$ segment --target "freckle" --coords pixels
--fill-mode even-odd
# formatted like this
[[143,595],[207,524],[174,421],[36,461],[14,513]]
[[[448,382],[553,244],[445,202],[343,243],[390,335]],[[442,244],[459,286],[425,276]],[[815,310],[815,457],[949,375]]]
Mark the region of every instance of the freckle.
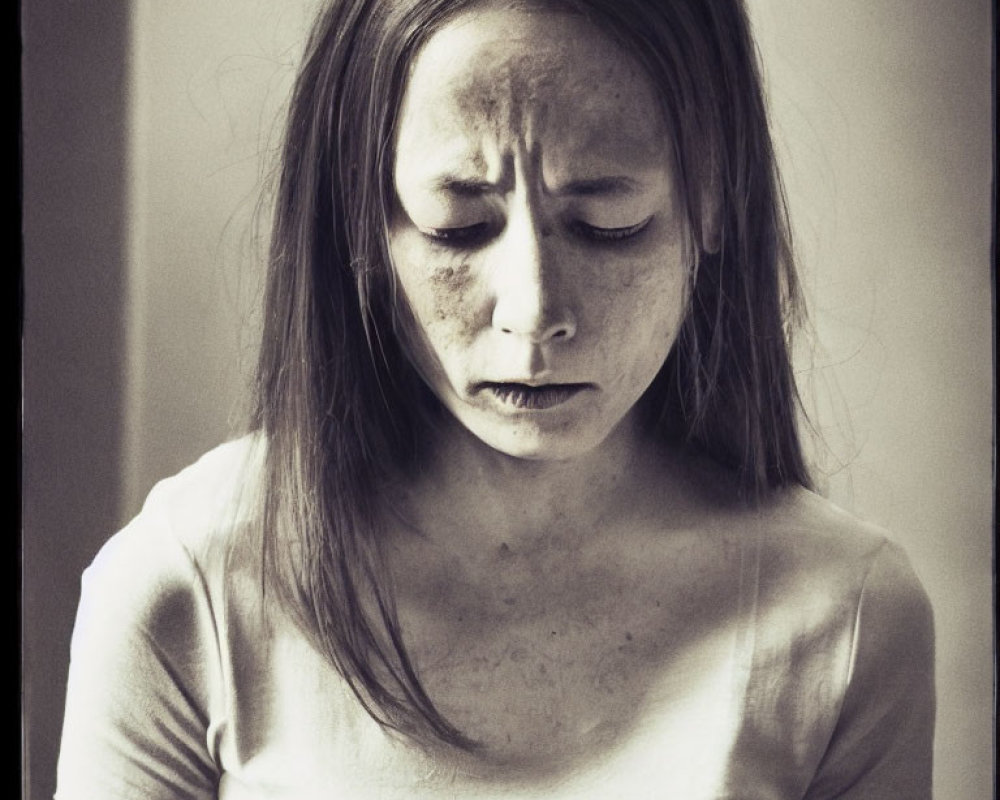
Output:
[[509,598],[505,598],[503,602],[508,606],[512,606],[516,604],[516,599],[512,597],[507,597]]
[[626,632],[625,637],[627,641],[632,641],[633,637],[631,633],[630,632]]
[[502,543],[499,549],[499,553],[501,557],[508,557],[511,552],[509,547],[507,543]]

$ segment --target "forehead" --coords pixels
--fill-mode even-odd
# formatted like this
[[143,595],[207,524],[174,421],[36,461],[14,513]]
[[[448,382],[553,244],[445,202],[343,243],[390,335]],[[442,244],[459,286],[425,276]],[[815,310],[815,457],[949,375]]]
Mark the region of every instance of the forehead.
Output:
[[644,71],[623,49],[581,16],[548,10],[487,6],[461,13],[433,35],[418,54],[412,66],[397,127],[397,172],[430,172],[461,167],[483,173],[502,169],[498,162],[515,155],[529,156],[550,171],[577,173],[640,170],[662,164],[667,147],[667,133],[657,95]]

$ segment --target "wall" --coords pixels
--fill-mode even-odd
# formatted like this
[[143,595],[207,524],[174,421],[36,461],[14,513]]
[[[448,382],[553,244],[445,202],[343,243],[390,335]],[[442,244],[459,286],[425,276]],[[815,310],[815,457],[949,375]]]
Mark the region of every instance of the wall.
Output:
[[252,220],[270,161],[271,132],[289,87],[315,1],[243,0],[227,3],[27,0],[22,3],[24,273],[22,554],[23,796],[38,800],[52,797],[72,625],[79,592],[79,576],[105,539],[135,514],[153,483],[183,466],[236,429],[244,402],[259,247]]
[[[51,797],[70,630],[81,570],[108,534],[134,514],[151,485],[231,434],[245,398],[261,242],[252,220],[272,160],[276,119],[290,82],[314,0],[201,2],[70,3],[24,0],[25,377],[23,529],[24,701],[31,798]],[[752,0],[814,327],[800,348],[800,374],[823,442],[815,447],[832,497],[889,528],[906,546],[935,604],[939,641],[939,716],[936,789],[939,800],[989,796],[992,780],[992,477],[990,246],[991,222],[990,7],[986,0],[843,0]]]
[[280,132],[282,113],[316,0],[275,3],[263,0],[208,4],[191,0],[166,3],[140,2],[134,4],[131,129],[134,172],[132,208],[133,229],[129,394],[123,518],[134,514],[154,482],[186,465],[238,425],[245,407],[247,376],[254,362],[255,324],[253,314],[267,229],[266,194]]

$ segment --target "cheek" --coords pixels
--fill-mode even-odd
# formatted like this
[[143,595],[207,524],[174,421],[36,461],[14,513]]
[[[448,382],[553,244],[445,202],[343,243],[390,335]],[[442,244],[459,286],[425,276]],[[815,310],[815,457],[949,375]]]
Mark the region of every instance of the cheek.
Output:
[[468,341],[474,336],[480,315],[473,299],[476,293],[472,266],[460,256],[429,252],[426,246],[393,248],[393,259],[399,281],[409,310],[410,324],[415,326],[417,337],[439,355],[459,343]]
[[614,342],[617,349],[628,348],[633,356],[639,356],[641,351],[658,350],[670,344],[676,336],[686,303],[687,273],[677,259],[658,259],[639,266],[610,272],[617,278],[604,284],[603,291],[595,293],[595,304],[592,308],[598,329],[607,332],[606,343]]
[[454,265],[439,266],[432,270],[423,289],[426,296],[426,302],[435,324],[446,324],[459,330],[470,328],[476,316],[469,303],[472,280],[470,264],[460,260]]
[[636,313],[646,320],[655,341],[663,339],[672,342],[678,332],[687,304],[688,281],[685,269],[677,268],[669,273],[667,278],[651,283],[638,300]]

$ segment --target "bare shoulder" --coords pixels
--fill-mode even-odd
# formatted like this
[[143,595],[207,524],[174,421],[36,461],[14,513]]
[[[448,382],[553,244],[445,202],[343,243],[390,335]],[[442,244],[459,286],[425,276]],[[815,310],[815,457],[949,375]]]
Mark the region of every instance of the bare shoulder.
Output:
[[[677,562],[676,543],[689,539],[697,543],[693,548],[685,544],[685,553],[700,551],[723,571],[753,550],[763,585],[786,591],[798,586],[804,595],[826,585],[832,590],[858,591],[866,579],[893,581],[906,591],[923,592],[906,555],[893,532],[861,518],[811,490],[797,485],[780,490],[756,504],[744,501],[732,474],[705,458],[681,451],[671,453],[644,473],[639,492],[629,496],[627,513],[630,520],[643,517],[636,528],[643,544],[644,559],[655,558],[658,552],[666,563]],[[616,533],[616,541],[625,540]]]
[[754,537],[759,540],[763,562],[798,570],[813,571],[848,569],[868,570],[878,561],[903,567],[908,561],[905,553],[892,532],[845,510],[831,501],[807,489],[795,487],[781,492],[759,508],[747,512],[748,523]]
[[789,557],[807,560],[836,560],[862,558],[883,546],[886,541],[892,538],[889,531],[850,513],[824,497],[802,487],[791,487],[780,492],[747,515],[766,546],[789,553]]
[[706,458],[681,451],[669,454],[666,467],[651,468],[644,491],[649,503],[633,502],[632,508],[646,508],[660,530],[681,524],[710,541],[732,544],[755,542],[764,557],[793,570],[863,559],[892,539],[889,532],[846,511],[818,494],[798,485],[779,490],[755,504],[745,500],[732,474]]
[[[935,709],[935,636],[933,608],[908,556],[890,532],[855,517],[827,500],[803,489],[788,492],[759,515],[761,525],[756,531],[760,545],[755,662],[764,681],[775,665],[788,668],[785,681],[809,701],[809,719],[831,734],[813,778],[809,796],[866,797],[924,797],[930,786]],[[825,676],[818,684],[811,676]]]
[[808,626],[828,624],[835,617],[852,626],[860,624],[863,631],[880,638],[892,634],[931,636],[932,615],[927,595],[906,553],[890,531],[859,518],[813,492],[799,488],[783,492],[761,508],[747,513],[747,534],[757,545],[760,608],[778,610]]
[[[742,571],[744,586],[749,579],[756,588],[760,611],[770,609],[780,618],[806,629],[827,625],[834,618],[851,627],[865,595],[870,601],[866,609],[881,609],[890,615],[929,618],[927,596],[894,532],[852,514],[828,499],[799,485],[780,490],[756,505],[741,501],[732,476],[706,460],[692,456],[681,462],[685,503],[690,512],[686,527],[694,532],[717,569],[730,575],[754,565],[751,576]],[[662,502],[656,512],[661,520],[669,520],[673,510]]]

